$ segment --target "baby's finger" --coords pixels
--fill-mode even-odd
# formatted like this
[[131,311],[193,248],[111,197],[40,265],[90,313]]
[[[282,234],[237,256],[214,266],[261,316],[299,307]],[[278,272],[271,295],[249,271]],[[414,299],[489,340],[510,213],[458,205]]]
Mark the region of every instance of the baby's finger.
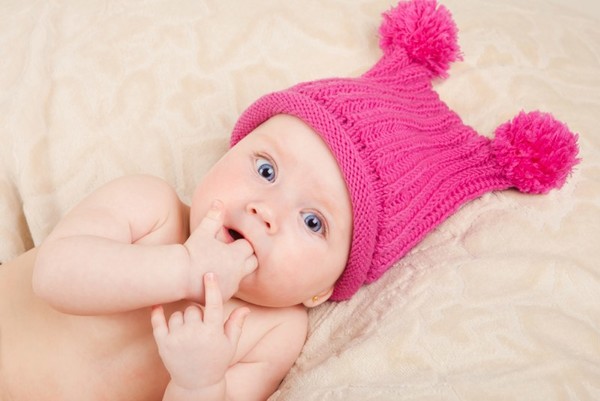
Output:
[[170,330],[176,329],[182,326],[183,324],[183,315],[181,311],[176,311],[170,316],[168,325]]
[[258,266],[258,262],[256,257],[253,253],[249,258],[246,259],[244,267],[244,272],[243,270],[244,275],[248,275],[249,274],[256,270]]
[[151,322],[153,330],[153,334],[156,340],[160,340],[164,338],[168,335],[168,329],[167,325],[166,320],[162,306],[156,306],[152,308],[151,317]]
[[221,292],[216,277],[214,273],[208,273],[204,276],[205,294],[204,322],[207,324],[223,325],[223,304]]
[[202,316],[200,308],[194,305],[190,305],[185,309],[183,318],[185,323],[194,322],[198,322],[202,320]]
[[223,205],[221,201],[215,200],[212,204],[209,210],[206,215],[201,221],[198,227],[203,231],[212,236],[215,236],[221,231],[223,223]]
[[248,241],[244,239],[239,239],[229,244],[231,248],[231,249],[245,257],[247,257],[253,254],[254,253],[254,249]]
[[233,311],[225,324],[224,331],[225,329],[225,334],[229,340],[231,344],[237,345],[239,341],[244,323],[247,316],[250,312],[250,309],[246,307],[242,307],[237,309]]

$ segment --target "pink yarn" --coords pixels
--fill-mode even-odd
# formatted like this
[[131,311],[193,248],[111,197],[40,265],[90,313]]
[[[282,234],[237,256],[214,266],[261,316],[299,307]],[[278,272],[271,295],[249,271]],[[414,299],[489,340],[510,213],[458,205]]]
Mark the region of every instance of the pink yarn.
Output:
[[281,113],[293,115],[303,120],[322,136],[338,162],[349,190],[353,207],[353,238],[346,269],[336,283],[331,300],[342,300],[350,297],[364,284],[376,280],[429,233],[463,204],[487,192],[515,187],[524,192],[543,193],[562,186],[577,161],[577,137],[563,124],[540,112],[522,113],[497,129],[495,141],[479,135],[442,102],[432,88],[431,79],[436,76],[445,76],[451,62],[460,58],[455,26],[448,10],[431,0],[414,0],[400,3],[386,14],[380,30],[383,56],[369,71],[357,78],[335,78],[302,83],[285,90],[263,96],[245,111],[236,124],[231,139],[232,146],[270,117]]
[[380,27],[380,46],[384,52],[391,53],[402,47],[406,52],[410,59],[425,66],[436,76],[446,77],[450,64],[455,61],[461,59],[457,42],[457,29],[448,10],[443,6],[438,7],[435,0],[421,0],[423,1],[402,2],[396,7],[383,15],[384,20]]
[[513,120],[498,127],[495,133],[496,137],[492,144],[492,148],[499,165],[503,168],[505,176],[522,192],[544,194],[554,188],[560,188],[565,182],[572,169],[579,161],[576,156],[578,151],[577,144],[577,136],[572,134],[564,124],[554,119],[550,114],[538,112],[525,113],[521,112]]

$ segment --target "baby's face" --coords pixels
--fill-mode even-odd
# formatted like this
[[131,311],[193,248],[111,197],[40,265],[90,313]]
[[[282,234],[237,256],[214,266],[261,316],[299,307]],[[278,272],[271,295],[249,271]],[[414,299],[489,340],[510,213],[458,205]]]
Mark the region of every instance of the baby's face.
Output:
[[352,211],[350,199],[342,174],[333,156],[320,136],[301,120],[287,115],[277,115],[262,124],[226,153],[204,178],[197,188],[192,201],[190,224],[193,231],[215,198],[224,203],[224,227],[240,234],[252,245],[258,261],[258,269],[243,279],[236,297],[255,304],[267,306],[287,306],[305,303],[310,306],[312,297],[318,295],[321,300],[326,299],[345,266],[350,248],[352,232]]

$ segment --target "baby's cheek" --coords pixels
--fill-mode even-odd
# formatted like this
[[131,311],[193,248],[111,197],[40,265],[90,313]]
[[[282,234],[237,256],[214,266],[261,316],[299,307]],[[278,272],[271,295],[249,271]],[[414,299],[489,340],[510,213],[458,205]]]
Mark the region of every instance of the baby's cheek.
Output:
[[258,265],[258,269],[266,273],[270,271],[273,265],[278,266],[277,261],[277,251],[273,249],[274,250],[268,251],[254,251],[257,258]]

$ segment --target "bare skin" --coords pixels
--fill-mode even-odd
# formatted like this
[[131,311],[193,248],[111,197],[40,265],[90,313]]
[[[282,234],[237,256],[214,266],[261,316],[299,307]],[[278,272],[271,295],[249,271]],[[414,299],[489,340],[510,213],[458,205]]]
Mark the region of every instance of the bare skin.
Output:
[[[2,385],[0,395],[1,401],[88,400],[161,400],[170,378],[159,355],[153,336],[150,320],[151,308],[103,316],[79,316],[58,312],[36,296],[30,287],[33,263],[37,253],[35,249],[0,267],[0,381]],[[261,342],[289,353],[278,361],[270,357],[271,369],[287,371],[301,349],[306,332],[306,314],[303,307],[283,308],[266,308],[248,304],[238,300],[231,300],[224,305],[226,317],[234,309],[245,305],[252,310],[246,319],[233,364],[248,361],[260,354]],[[190,302],[182,301],[164,306],[167,315],[185,308]],[[265,390],[274,391],[278,383],[275,378],[270,385],[256,390],[257,399],[266,398]],[[285,344],[280,343],[286,338]]]
[[291,116],[275,116],[254,131],[223,157],[199,184],[190,207],[182,203],[171,188],[161,179],[136,175],[115,180],[90,195],[65,216],[40,247],[32,250],[0,268],[0,401],[91,400],[266,400],[275,390],[301,351],[307,331],[306,309],[327,300],[347,260],[352,229],[350,200],[337,164],[324,143],[312,129]]

